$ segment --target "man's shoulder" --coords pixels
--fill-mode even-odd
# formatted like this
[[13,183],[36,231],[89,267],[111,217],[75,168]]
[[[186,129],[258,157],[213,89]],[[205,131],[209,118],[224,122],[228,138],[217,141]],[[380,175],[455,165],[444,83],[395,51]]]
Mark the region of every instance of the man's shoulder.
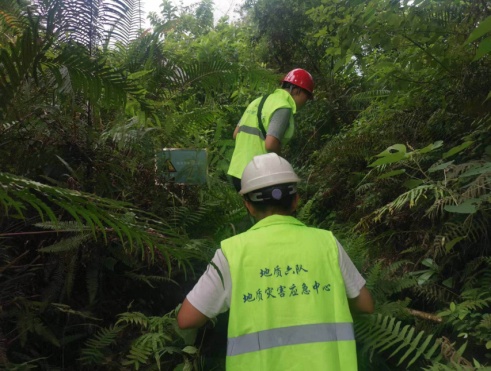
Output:
[[227,249],[227,247],[234,245],[241,239],[242,239],[244,234],[248,232],[249,231],[246,231],[233,236],[232,236],[222,240],[221,243],[221,250],[224,251],[224,248]]

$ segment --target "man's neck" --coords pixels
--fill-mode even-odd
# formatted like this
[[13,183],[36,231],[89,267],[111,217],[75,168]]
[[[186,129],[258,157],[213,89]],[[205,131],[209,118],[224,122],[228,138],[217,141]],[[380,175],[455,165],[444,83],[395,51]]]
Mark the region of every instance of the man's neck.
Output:
[[257,212],[255,216],[253,216],[256,221],[257,222],[270,216],[275,215],[288,216],[292,216],[292,214],[290,213],[286,213],[274,211],[267,211],[263,213]]

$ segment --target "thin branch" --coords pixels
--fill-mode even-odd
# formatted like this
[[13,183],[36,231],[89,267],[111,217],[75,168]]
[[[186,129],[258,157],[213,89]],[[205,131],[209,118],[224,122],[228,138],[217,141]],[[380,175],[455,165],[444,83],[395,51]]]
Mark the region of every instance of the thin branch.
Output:
[[437,315],[413,309],[408,308],[407,310],[409,313],[410,314],[416,317],[430,321],[436,322],[438,323],[442,323],[443,319]]

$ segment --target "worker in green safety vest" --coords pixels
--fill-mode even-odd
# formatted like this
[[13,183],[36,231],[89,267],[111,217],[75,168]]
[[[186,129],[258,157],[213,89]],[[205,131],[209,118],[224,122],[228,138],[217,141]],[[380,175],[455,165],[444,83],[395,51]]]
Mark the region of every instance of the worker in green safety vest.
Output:
[[374,309],[373,301],[363,279],[340,244],[330,231],[307,227],[292,216],[296,209],[298,200],[297,185],[299,179],[288,162],[274,153],[254,157],[244,170],[241,182],[245,206],[257,222],[250,230],[223,241],[206,271],[184,301],[176,318],[181,329],[201,327],[211,318],[230,309],[226,364],[227,370],[281,371],[294,370],[357,370],[357,360],[351,312],[371,313]]
[[294,121],[293,116],[308,100],[313,98],[314,81],[310,73],[303,69],[298,68],[289,72],[282,80],[281,87],[270,94],[256,99],[250,103],[244,112],[233,134],[235,145],[228,173],[236,190],[240,192],[240,179],[245,168],[254,156],[271,152],[281,155],[281,149],[292,139],[294,132]]

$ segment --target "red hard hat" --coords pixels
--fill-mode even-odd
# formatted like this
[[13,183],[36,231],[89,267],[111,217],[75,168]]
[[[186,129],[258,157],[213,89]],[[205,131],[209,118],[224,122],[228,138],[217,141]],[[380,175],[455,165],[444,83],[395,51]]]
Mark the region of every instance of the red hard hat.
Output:
[[291,71],[283,78],[282,82],[288,82],[306,90],[312,94],[314,89],[314,82],[312,77],[310,73],[303,69],[298,68]]

